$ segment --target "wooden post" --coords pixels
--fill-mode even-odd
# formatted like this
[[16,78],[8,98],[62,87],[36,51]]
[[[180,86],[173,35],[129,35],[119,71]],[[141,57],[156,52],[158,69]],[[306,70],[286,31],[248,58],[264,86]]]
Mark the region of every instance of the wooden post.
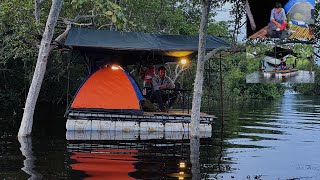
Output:
[[31,134],[33,122],[33,117],[36,104],[41,87],[43,80],[45,74],[47,61],[49,54],[50,50],[50,46],[52,39],[57,20],[62,6],[63,0],[52,0],[52,4],[47,21],[44,33],[42,38],[35,70],[31,84],[26,101],[24,112],[22,120],[19,131],[18,136],[26,136]]
[[222,118],[221,119],[222,127],[224,124],[224,117],[223,119],[224,113],[224,104],[223,100],[224,102],[223,93],[223,86],[222,71],[221,56],[221,52],[220,55],[220,96],[221,110],[221,114]]

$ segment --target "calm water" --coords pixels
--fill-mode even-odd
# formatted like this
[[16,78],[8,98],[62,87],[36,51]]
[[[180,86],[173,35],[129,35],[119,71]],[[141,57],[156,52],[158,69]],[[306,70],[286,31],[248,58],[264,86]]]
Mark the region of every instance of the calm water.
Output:
[[[41,119],[42,124],[53,124],[45,126],[45,130],[37,131],[37,136],[27,139],[18,139],[10,133],[2,134],[0,138],[0,179],[26,179],[31,177],[35,179],[168,179],[191,179],[192,175],[197,179],[304,179],[320,179],[320,97],[304,96],[287,92],[282,99],[276,102],[267,102],[226,105],[224,112],[224,125],[218,122],[213,126],[212,138],[204,138],[190,142],[185,136],[179,136],[175,139],[127,140],[123,137],[112,140],[81,141],[77,140],[66,140],[65,132],[50,130],[57,123],[61,127],[61,119],[56,117],[55,121],[49,118]],[[221,121],[219,108],[215,108],[214,111]]]
[[299,70],[295,75],[282,77],[283,76],[277,76],[273,75],[265,76],[261,71],[257,71],[246,76],[246,82],[249,83],[285,83],[283,82],[292,83],[314,83],[315,73],[313,72],[301,70]]

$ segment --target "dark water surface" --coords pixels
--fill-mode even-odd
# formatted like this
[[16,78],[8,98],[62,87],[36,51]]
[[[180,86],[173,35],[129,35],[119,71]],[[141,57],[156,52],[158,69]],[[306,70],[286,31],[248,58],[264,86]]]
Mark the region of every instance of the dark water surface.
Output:
[[[0,179],[27,179],[31,177],[35,179],[169,179],[191,179],[193,175],[197,179],[305,179],[320,179],[320,97],[305,96],[288,92],[278,102],[267,102],[235,104],[227,104],[224,111],[224,126],[220,122],[222,118],[219,108],[214,108],[214,113],[219,117],[219,121],[214,125],[212,137],[200,139],[199,144],[196,140],[191,143],[186,137],[168,140],[162,139],[140,140],[128,140],[122,139],[91,141],[66,141],[63,124],[65,120],[47,113],[43,116],[36,120],[35,132],[36,136],[31,138],[17,139],[11,130],[3,131],[0,137]],[[198,147],[201,153],[195,151]],[[189,150],[191,145],[193,150]]]

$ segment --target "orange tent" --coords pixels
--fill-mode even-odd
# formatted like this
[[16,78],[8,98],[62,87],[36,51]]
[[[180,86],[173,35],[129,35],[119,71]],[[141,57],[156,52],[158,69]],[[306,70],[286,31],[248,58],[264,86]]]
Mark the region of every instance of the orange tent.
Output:
[[114,66],[104,66],[91,74],[80,88],[77,93],[75,97],[71,106],[71,110],[83,111],[88,112],[106,112],[115,114],[133,114],[140,115],[143,113],[141,109],[139,100],[142,100],[143,98],[141,91],[131,76],[119,66],[112,65]]

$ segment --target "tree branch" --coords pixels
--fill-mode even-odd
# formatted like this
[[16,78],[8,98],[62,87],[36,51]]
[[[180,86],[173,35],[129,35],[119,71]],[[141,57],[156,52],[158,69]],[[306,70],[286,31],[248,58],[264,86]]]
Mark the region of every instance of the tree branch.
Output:
[[34,3],[35,7],[35,11],[34,12],[36,24],[39,24],[40,22],[40,14],[41,8],[40,8],[42,1],[40,0],[35,0]]
[[[81,19],[92,18],[96,16],[93,15],[81,15],[77,16],[73,19],[69,20],[71,19],[63,18],[63,23],[67,25],[67,26],[64,32],[61,34],[56,38],[55,38],[54,42],[58,44],[62,44],[62,40],[66,37],[72,26],[73,25],[85,26],[89,26],[92,25],[92,21],[91,23],[77,23],[77,21],[79,21]],[[55,48],[55,46],[51,46],[51,50]]]
[[223,46],[218,48],[217,48],[211,51],[205,55],[204,60],[205,62],[211,58],[212,56],[221,51],[225,51],[230,49],[232,48]]
[[256,25],[254,20],[253,15],[251,11],[251,10],[248,0],[246,0],[246,4],[245,7],[248,18],[250,22],[251,28],[254,32],[256,29]]

